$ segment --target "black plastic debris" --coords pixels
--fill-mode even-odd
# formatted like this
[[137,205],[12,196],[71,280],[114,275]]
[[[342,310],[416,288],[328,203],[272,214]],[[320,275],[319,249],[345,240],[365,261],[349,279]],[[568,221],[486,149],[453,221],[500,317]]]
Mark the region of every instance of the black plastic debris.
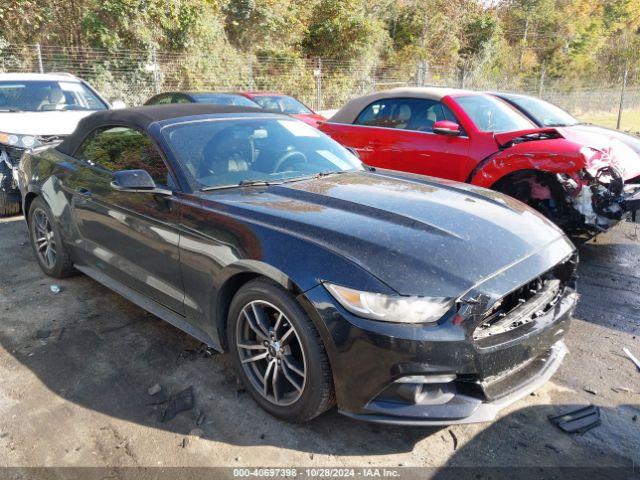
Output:
[[557,426],[563,431],[567,433],[583,433],[601,424],[600,413],[600,409],[595,406],[592,405],[556,416],[549,416],[549,420]]
[[178,360],[187,360],[194,361],[200,358],[208,358],[214,355],[216,351],[204,344],[200,344],[197,348],[183,350],[179,355]]
[[458,444],[458,440],[456,436],[452,430],[448,430],[448,432],[452,438],[453,442],[453,450],[455,451],[457,448]]
[[162,413],[161,422],[164,423],[172,419],[180,412],[190,410],[194,407],[194,398],[193,387],[188,387],[188,388],[170,397],[167,402],[163,412]]

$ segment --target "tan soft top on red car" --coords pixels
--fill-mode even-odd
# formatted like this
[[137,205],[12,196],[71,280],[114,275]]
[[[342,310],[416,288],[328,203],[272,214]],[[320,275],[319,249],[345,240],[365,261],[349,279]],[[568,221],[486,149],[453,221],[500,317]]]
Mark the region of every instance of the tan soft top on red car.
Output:
[[381,91],[353,99],[347,103],[333,116],[329,120],[329,122],[350,124],[354,122],[363,109],[377,100],[391,98],[413,98],[434,100],[439,101],[446,96],[454,94],[467,93],[475,95],[479,93],[458,89],[435,87],[416,87],[408,88],[399,88]]

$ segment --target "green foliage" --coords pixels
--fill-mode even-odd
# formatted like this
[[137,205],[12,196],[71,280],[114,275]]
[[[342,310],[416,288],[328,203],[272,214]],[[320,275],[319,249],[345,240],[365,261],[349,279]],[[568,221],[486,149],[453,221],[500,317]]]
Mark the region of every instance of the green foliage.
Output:
[[[341,97],[347,89],[364,90],[375,87],[370,81],[372,71],[383,77],[417,78],[417,66],[421,64],[429,81],[448,83],[489,78],[496,85],[508,78],[510,85],[534,85],[562,78],[566,89],[595,82],[618,82],[625,70],[640,76],[640,0],[505,0],[489,2],[478,0],[61,0],[3,0],[0,9],[0,50],[3,42],[62,46],[59,64],[63,69],[66,52],[82,52],[86,46],[114,51],[126,48],[150,53],[147,57],[118,55],[98,66],[87,57],[81,71],[102,87],[113,90],[128,85],[140,85],[137,92],[157,80],[184,88],[287,88],[290,93],[312,91],[315,80],[309,71],[309,62],[321,56],[327,87]],[[20,56],[15,53],[0,58],[0,66],[5,70],[18,63]],[[132,73],[125,78],[113,78],[109,70],[115,68]],[[273,83],[272,77],[287,70],[286,85]],[[257,58],[270,58],[270,67],[254,62]],[[153,78],[155,65],[159,65],[163,78]],[[151,58],[152,49],[165,55]]]
[[368,6],[370,2],[363,0],[344,1],[340,0],[320,0],[312,11],[310,24],[308,26],[308,31],[302,41],[303,50],[309,55],[337,61],[367,60],[374,56],[388,37],[382,21],[368,14]]

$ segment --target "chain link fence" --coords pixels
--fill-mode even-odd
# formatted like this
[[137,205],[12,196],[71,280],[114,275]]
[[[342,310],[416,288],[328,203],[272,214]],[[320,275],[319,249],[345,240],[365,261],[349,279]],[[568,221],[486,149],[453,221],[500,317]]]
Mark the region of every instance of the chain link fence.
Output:
[[621,76],[620,81],[611,83],[601,82],[595,85],[580,86],[562,79],[545,80],[543,71],[538,79],[525,82],[517,78],[472,68],[462,69],[431,66],[423,62],[413,65],[389,65],[373,62],[366,64],[330,61],[319,58],[263,58],[259,56],[238,54],[222,55],[217,52],[162,52],[154,50],[112,50],[36,45],[0,45],[0,72],[68,72],[87,80],[108,100],[122,100],[129,105],[139,105],[156,93],[173,90],[226,92],[248,90],[277,91],[295,96],[315,110],[336,109],[355,96],[378,90],[406,86],[445,86],[490,91],[508,91],[537,95],[561,106],[581,118],[601,118],[614,126],[621,112],[621,128],[640,132],[640,81],[632,75]]

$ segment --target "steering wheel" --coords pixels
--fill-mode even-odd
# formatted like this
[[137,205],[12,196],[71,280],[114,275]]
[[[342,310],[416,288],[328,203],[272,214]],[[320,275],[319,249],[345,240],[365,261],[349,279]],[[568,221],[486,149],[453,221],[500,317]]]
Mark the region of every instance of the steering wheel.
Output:
[[305,163],[309,162],[305,154],[296,150],[287,152],[283,155],[277,160],[274,168],[273,173],[279,173],[281,169],[285,162],[289,161],[297,156],[297,157],[301,157],[301,162]]

